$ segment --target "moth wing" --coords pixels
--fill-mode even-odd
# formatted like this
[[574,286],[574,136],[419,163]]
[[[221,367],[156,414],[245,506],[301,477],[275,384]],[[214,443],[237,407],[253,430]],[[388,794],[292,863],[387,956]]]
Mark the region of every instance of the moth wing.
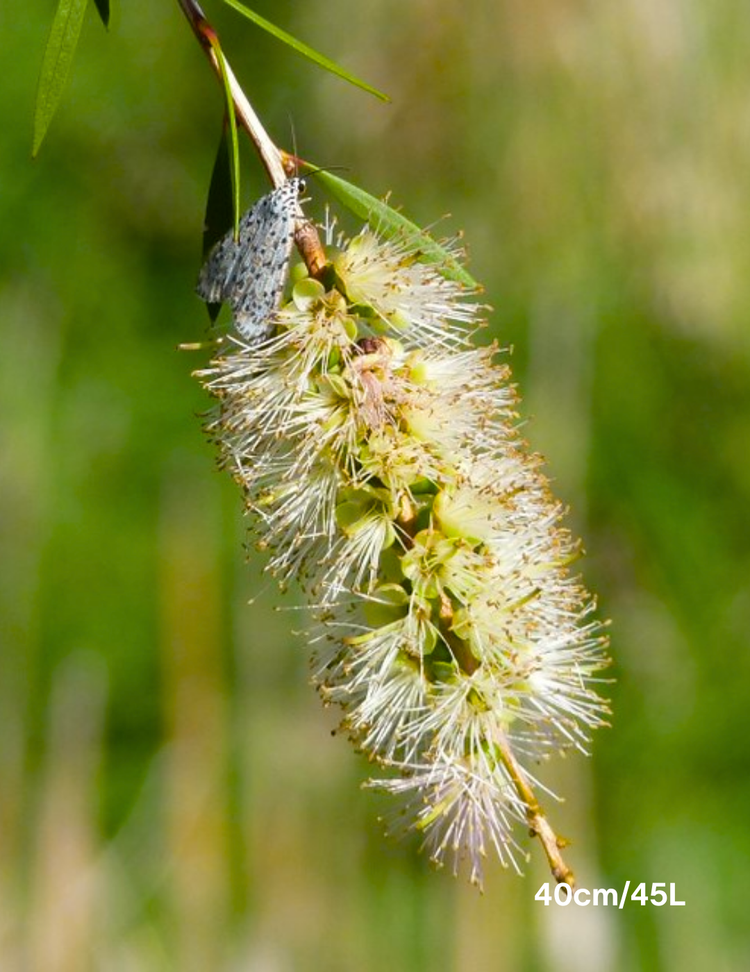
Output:
[[227,296],[237,329],[247,338],[256,338],[268,329],[268,325],[279,305],[286,281],[293,241],[294,225],[294,213],[287,209],[280,210],[277,203],[276,209],[263,222],[264,231],[257,245],[246,248],[242,253],[236,267],[236,285]]
[[235,326],[244,337],[252,341],[263,339],[270,330],[273,316],[278,308],[285,285],[293,242],[296,204],[303,186],[302,180],[293,179],[260,199],[241,217],[237,241],[230,230],[214,247],[200,273],[196,291],[208,303],[229,302]]
[[198,295],[208,303],[218,303],[230,299],[237,284],[239,265],[242,261],[243,253],[257,245],[257,239],[262,221],[259,210],[264,201],[263,198],[241,216],[237,241],[232,230],[226,233],[212,249],[200,272],[196,288]]
[[237,245],[231,232],[215,245],[201,270],[196,287],[197,294],[205,301],[209,303],[221,303],[226,297],[226,289],[237,254]]

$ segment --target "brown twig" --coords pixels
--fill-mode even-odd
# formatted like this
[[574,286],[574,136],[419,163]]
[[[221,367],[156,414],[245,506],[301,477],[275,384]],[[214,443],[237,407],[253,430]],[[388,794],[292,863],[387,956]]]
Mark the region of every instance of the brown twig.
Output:
[[517,760],[506,735],[498,730],[495,740],[503,762],[518,792],[526,807],[527,819],[532,835],[539,838],[550,866],[551,871],[557,882],[568,884],[572,889],[575,885],[575,876],[563,859],[561,849],[568,843],[565,839],[557,836],[548,821],[525,774]]
[[[272,183],[276,189],[288,179],[284,164],[291,156],[275,144],[267,133],[239,84],[226,58],[224,64],[237,120],[251,138]],[[222,73],[215,49],[219,44],[217,33],[207,20],[199,4],[194,0],[178,0],[179,5],[209,61],[218,79],[222,82]],[[315,227],[306,219],[300,206],[297,213],[297,227],[295,233],[295,242],[312,276],[318,277],[328,261]]]

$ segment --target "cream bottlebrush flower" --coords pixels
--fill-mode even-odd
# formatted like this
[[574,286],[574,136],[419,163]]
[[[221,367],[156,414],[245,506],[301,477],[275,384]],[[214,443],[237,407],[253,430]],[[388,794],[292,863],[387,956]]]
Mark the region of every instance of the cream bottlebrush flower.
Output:
[[515,396],[507,368],[493,364],[494,348],[472,348],[469,337],[482,312],[463,288],[399,243],[383,242],[367,227],[337,253],[324,284],[306,277],[296,282],[290,302],[278,312],[274,337],[259,346],[234,345],[199,376],[220,403],[209,429],[227,466],[242,486],[260,545],[270,551],[270,567],[284,579],[294,575],[307,589],[315,616],[313,676],[324,700],[340,706],[344,725],[355,745],[383,768],[384,776],[371,784],[406,798],[406,824],[421,832],[433,860],[457,867],[466,857],[471,880],[481,884],[484,857],[492,849],[503,863],[516,865],[518,850],[512,824],[521,822],[540,836],[557,878],[571,880],[535,795],[536,781],[520,763],[570,746],[585,750],[589,731],[603,723],[607,708],[594,689],[605,661],[601,624],[591,619],[592,601],[568,569],[579,551],[560,524],[561,508],[551,495],[537,457],[528,453],[516,430]]

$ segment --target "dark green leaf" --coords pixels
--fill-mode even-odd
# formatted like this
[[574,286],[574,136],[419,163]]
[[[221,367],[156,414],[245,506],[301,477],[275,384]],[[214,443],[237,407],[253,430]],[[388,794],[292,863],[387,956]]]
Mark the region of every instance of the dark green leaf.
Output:
[[[232,181],[230,171],[230,157],[226,127],[222,132],[212,172],[207,199],[202,246],[202,250],[204,258],[232,224],[233,220],[233,200]],[[207,304],[208,312],[212,322],[217,319],[221,304]]]
[[74,56],[82,26],[87,0],[60,0],[53,21],[43,59],[35,109],[32,155],[37,155],[60,100],[71,70]]
[[233,223],[235,238],[239,230],[240,208],[240,184],[239,145],[234,102],[223,53],[217,41],[212,42],[212,46],[216,55],[222,79],[226,103],[226,115],[229,125],[229,139],[232,151],[228,154],[229,169],[231,180],[233,207]]
[[426,262],[434,263],[444,276],[472,289],[482,289],[451,252],[388,204],[327,171],[320,170],[312,172],[332,195],[356,216],[371,223],[378,233],[388,239],[397,238],[420,255]]
[[387,95],[355,76],[328,58],[292,36],[236,0],[225,0],[225,3],[240,13],[276,38],[289,46],[300,54],[327,70],[352,84],[384,101],[391,101]]
[[203,255],[205,256],[213,246],[227,231],[233,221],[233,197],[228,144],[226,128],[224,126],[218,147],[211,176],[207,200],[203,240]]
[[94,0],[97,9],[100,17],[105,27],[108,28],[110,16],[110,5],[109,0]]

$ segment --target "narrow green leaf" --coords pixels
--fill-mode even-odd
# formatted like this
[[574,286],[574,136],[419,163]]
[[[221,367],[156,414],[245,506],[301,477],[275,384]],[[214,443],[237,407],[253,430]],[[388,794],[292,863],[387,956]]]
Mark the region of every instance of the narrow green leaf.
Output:
[[101,20],[107,29],[109,25],[110,15],[110,5],[109,0],[94,0],[97,9]]
[[226,115],[229,125],[229,137],[231,148],[228,158],[232,189],[233,211],[233,225],[235,237],[237,237],[239,230],[240,208],[240,180],[239,145],[235,109],[224,56],[218,42],[212,40],[212,46],[217,58],[223,83],[226,105]]
[[396,237],[416,252],[427,262],[436,264],[440,272],[447,278],[473,289],[482,290],[480,286],[450,251],[437,242],[420,228],[386,203],[328,171],[318,170],[312,173],[328,190],[332,195],[356,216],[371,223],[380,234],[389,239]]
[[276,38],[289,46],[300,54],[337,76],[384,101],[389,102],[390,98],[385,94],[352,74],[334,62],[243,5],[237,0],[224,0],[224,2]]
[[[204,260],[212,248],[224,235],[232,224],[233,216],[233,198],[230,168],[230,157],[226,124],[223,128],[215,159],[210,181],[206,205],[202,243],[202,252]],[[221,308],[221,303],[206,305],[211,322],[215,322]]]
[[222,131],[215,158],[208,191],[205,214],[202,252],[205,257],[213,246],[228,230],[232,225],[234,213],[233,200],[233,189],[231,181],[228,139],[225,125]]
[[35,109],[32,154],[33,158],[37,155],[58,105],[71,70],[75,52],[80,35],[87,3],[87,0],[60,0],[55,13],[43,58]]

